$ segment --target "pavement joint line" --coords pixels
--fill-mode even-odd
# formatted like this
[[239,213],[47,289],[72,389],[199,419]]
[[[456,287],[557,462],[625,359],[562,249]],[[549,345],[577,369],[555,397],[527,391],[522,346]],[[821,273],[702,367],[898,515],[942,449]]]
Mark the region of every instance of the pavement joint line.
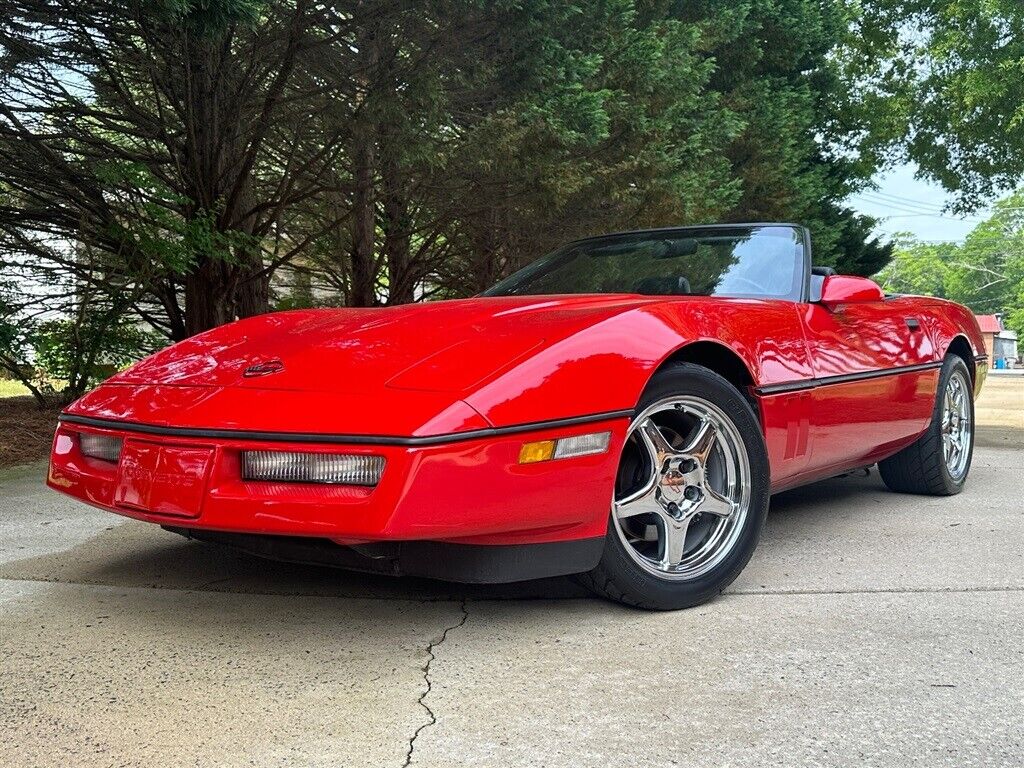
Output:
[[[314,598],[340,600],[376,600],[415,603],[458,603],[466,598],[436,596],[432,597],[367,595],[349,595],[327,594],[312,592],[276,592],[261,590],[249,590],[241,591],[226,589],[211,589],[206,587],[206,583],[193,586],[171,586],[148,584],[123,585],[100,582],[84,582],[42,578],[7,577],[0,575],[0,583],[50,584],[110,590],[137,591],[145,591],[149,590],[188,593],[205,593],[223,595]],[[511,599],[534,599],[532,598],[507,598]],[[213,584],[224,580],[213,580]]]
[[467,598],[462,598],[460,605],[462,615],[460,621],[445,628],[439,640],[431,642],[427,648],[428,657],[423,669],[423,676],[426,686],[418,700],[418,704],[428,713],[428,721],[418,726],[409,740],[407,754],[401,768],[408,768],[412,763],[416,741],[424,730],[436,724],[437,720],[436,714],[426,701],[427,697],[432,689],[432,679],[430,675],[431,665],[435,658],[435,650],[443,644],[447,638],[449,632],[464,626],[468,618]]
[[1024,586],[987,587],[980,586],[976,587],[947,587],[869,588],[837,589],[765,589],[761,590],[743,589],[723,592],[723,596],[734,595],[752,596],[759,595],[834,595],[849,594],[856,595],[879,594],[933,594],[956,593],[989,593],[1024,592]]
[[[133,585],[117,585],[108,583],[67,581],[56,579],[9,577],[0,576],[0,582],[20,583],[55,584],[116,590],[158,590],[191,593],[202,593],[280,597],[298,597],[343,600],[373,600],[418,603],[465,603],[470,599],[480,603],[495,602],[530,602],[560,600],[579,600],[600,601],[601,597],[584,595],[574,596],[554,596],[534,595],[498,597],[424,597],[393,595],[353,594],[349,595],[327,594],[312,592],[279,592],[252,590],[238,591],[227,589],[210,589],[204,584],[193,586]],[[723,592],[721,597],[738,596],[861,595],[880,594],[930,594],[1013,593],[1024,592],[1024,585],[999,587],[937,587],[822,589],[742,589]]]

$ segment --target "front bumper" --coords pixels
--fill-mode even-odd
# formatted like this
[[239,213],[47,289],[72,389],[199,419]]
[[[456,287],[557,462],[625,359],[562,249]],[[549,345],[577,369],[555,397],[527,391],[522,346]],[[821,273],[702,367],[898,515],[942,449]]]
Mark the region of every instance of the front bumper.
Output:
[[[240,437],[208,438],[144,434],[131,427],[101,427],[61,421],[55,435],[47,482],[50,487],[93,505],[137,519],[179,529],[297,537],[316,537],[351,546],[375,542],[429,541],[484,546],[539,544],[604,537],[618,460],[629,418],[617,417],[602,421],[415,446],[272,441]],[[168,446],[211,456],[196,499],[179,505],[173,478],[162,478],[160,494],[141,507],[123,494],[126,467],[82,455],[78,436],[86,432],[115,436],[152,447]],[[256,449],[381,455],[387,464],[377,487],[258,482],[242,480],[241,451]],[[517,462],[523,442],[558,438],[610,429],[613,438],[606,453],[528,464]]]

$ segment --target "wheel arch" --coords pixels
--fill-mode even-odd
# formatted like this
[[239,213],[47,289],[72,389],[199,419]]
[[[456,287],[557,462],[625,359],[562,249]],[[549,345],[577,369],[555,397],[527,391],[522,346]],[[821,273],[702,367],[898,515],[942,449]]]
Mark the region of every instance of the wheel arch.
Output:
[[976,379],[976,365],[973,351],[969,341],[964,335],[958,334],[951,341],[946,350],[944,357],[950,354],[958,356],[965,362],[971,377],[972,385]]
[[657,372],[674,363],[685,362],[700,365],[711,370],[726,379],[747,399],[751,399],[750,388],[755,385],[754,378],[746,362],[731,348],[719,342],[703,340],[688,343],[678,348],[662,361],[653,373]]

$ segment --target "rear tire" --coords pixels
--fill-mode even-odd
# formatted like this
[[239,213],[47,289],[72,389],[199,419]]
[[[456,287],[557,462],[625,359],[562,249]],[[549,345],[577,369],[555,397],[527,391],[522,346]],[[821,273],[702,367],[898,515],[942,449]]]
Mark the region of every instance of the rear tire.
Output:
[[[879,462],[879,472],[887,488],[897,492],[943,496],[957,494],[963,489],[972,461],[974,441],[974,408],[972,380],[966,364],[960,356],[949,354],[945,359],[940,373],[932,419],[926,432],[912,444],[891,457]],[[956,397],[961,398],[956,402],[951,401]],[[957,435],[960,444],[957,449]]]
[[602,559],[594,570],[579,577],[592,591],[612,600],[645,609],[672,610],[699,605],[718,595],[737,577],[753,555],[767,512],[770,485],[768,460],[760,426],[749,403],[726,379],[699,365],[678,362],[656,373],[642,396],[623,451]]

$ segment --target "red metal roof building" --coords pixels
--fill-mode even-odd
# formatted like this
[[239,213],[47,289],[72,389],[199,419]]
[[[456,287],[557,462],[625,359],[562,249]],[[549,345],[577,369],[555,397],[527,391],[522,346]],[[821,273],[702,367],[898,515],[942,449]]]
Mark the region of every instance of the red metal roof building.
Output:
[[996,360],[1002,358],[1013,360],[1017,355],[1017,339],[1015,333],[1004,328],[1001,314],[989,314],[987,315],[976,315],[977,320],[984,339],[986,353],[991,367],[997,367]]
[[991,314],[987,315],[976,315],[980,327],[982,332],[996,334],[1002,330],[1000,319],[998,315]]

